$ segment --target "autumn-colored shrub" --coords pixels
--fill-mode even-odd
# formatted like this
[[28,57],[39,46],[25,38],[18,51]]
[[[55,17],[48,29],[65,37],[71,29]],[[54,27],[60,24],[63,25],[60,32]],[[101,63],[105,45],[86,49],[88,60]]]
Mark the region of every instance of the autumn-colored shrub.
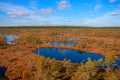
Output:
[[0,46],[2,46],[6,45],[6,38],[2,36],[0,36]]
[[88,60],[85,64],[79,65],[75,73],[74,72],[74,76],[72,76],[72,80],[94,80],[97,73],[97,68],[95,63],[89,58],[88,59]]

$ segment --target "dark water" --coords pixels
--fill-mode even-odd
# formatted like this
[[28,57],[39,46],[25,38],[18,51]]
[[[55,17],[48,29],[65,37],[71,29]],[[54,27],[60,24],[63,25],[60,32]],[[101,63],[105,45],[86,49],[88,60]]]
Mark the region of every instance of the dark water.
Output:
[[50,44],[62,46],[73,46],[75,44],[71,42],[51,42]]
[[120,56],[117,57],[120,59]]
[[9,44],[17,44],[15,42],[11,42],[11,41],[19,38],[19,36],[12,35],[4,34],[0,34],[0,36],[2,36],[6,37],[6,43]]
[[[65,60],[63,59],[71,60],[72,63],[79,63],[83,62],[83,63],[87,62],[87,59],[90,58],[93,60],[97,60],[96,61],[100,59],[101,58],[105,59],[103,58],[105,58],[103,55],[90,53],[88,52],[82,52],[75,50],[66,49],[52,48],[41,48],[39,49],[34,51],[35,54],[38,54],[46,57],[55,58],[57,60]],[[113,67],[118,68],[119,68],[120,64],[120,60],[117,60],[116,63],[117,65]],[[120,56],[119,57],[120,59]]]
[[8,79],[5,75],[5,73],[7,69],[4,67],[0,67],[0,80],[8,80]]

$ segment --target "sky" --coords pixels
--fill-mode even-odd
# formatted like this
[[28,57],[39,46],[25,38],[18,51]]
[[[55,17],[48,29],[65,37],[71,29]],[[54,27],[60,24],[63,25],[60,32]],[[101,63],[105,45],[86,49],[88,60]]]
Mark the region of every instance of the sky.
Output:
[[0,26],[61,26],[65,25],[70,26],[91,26],[100,27],[109,26],[107,27],[113,26],[120,27],[120,0],[0,0]]

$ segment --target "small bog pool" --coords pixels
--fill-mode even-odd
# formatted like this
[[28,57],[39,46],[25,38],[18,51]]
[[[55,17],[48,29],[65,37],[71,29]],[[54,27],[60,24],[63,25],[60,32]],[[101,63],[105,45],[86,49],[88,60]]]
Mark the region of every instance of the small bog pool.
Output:
[[61,46],[73,46],[75,44],[71,42],[51,42],[50,44]]
[[70,38],[67,40],[80,40],[80,38]]
[[4,67],[0,67],[0,80],[8,80],[6,76],[5,77],[5,73],[7,69]]
[[9,44],[17,44],[15,42],[11,42],[14,40],[19,38],[19,36],[12,35],[4,34],[0,34],[0,36],[2,36],[6,37],[6,43]]
[[[57,60],[65,60],[63,59],[71,60],[72,63],[81,63],[81,62],[85,63],[89,57],[90,58],[93,60],[97,60],[96,61],[100,59],[100,58],[104,58],[102,59],[106,58],[102,55],[98,54],[94,54],[87,52],[82,52],[75,50],[66,49],[54,48],[41,48],[39,49],[34,51],[35,54],[41,55],[46,57],[55,58]],[[120,60],[117,60],[116,63],[117,65],[114,67],[118,68],[120,65]]]

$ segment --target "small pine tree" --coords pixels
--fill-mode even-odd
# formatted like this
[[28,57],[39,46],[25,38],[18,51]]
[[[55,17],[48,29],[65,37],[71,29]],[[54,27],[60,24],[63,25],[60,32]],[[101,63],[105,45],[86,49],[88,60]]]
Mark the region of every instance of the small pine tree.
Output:
[[84,63],[86,64],[80,65],[79,65],[75,73],[74,72],[74,76],[72,76],[72,80],[91,80],[92,79],[93,80],[97,73],[97,71],[96,64],[89,58],[88,57],[88,62]]

